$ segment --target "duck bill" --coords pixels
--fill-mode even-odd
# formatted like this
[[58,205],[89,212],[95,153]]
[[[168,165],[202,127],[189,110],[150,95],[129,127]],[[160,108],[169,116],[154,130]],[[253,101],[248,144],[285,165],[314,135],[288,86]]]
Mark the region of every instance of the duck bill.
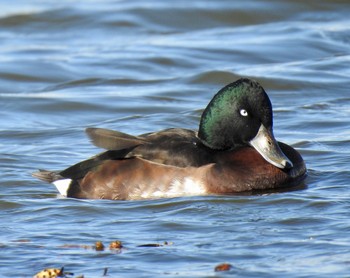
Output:
[[257,134],[249,143],[259,152],[266,161],[279,168],[284,169],[289,169],[293,167],[292,163],[285,155],[280,148],[273,134],[272,129],[267,129],[262,125],[261,125]]

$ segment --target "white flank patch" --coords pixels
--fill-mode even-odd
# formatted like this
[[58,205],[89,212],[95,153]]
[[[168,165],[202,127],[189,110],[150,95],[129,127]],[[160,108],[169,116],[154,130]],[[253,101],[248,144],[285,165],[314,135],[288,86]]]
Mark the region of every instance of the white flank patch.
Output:
[[67,197],[67,193],[70,185],[72,181],[71,179],[61,179],[53,182],[53,183],[56,187],[59,192],[62,196]]
[[206,193],[205,189],[201,183],[197,182],[195,182],[192,178],[186,177],[181,180],[176,180],[172,182],[169,192],[170,195],[185,196],[201,195],[206,194]]
[[186,196],[193,196],[206,195],[207,193],[202,183],[196,182],[191,178],[187,177],[181,179],[173,181],[167,189],[165,186],[156,191],[152,192],[145,192],[140,196],[143,198],[168,198]]

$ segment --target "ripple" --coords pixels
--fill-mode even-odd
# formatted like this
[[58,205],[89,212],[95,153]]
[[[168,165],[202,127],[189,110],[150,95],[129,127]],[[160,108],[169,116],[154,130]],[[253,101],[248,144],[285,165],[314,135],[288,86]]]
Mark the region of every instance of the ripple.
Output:
[[[349,131],[349,24],[347,2],[340,0],[321,3],[286,1],[277,3],[268,0],[239,3],[220,1],[177,1],[170,4],[165,1],[83,1],[74,3],[67,1],[19,1],[16,5],[3,3],[0,13],[0,96],[2,107],[0,114],[0,164],[2,171],[0,186],[1,230],[0,241],[2,272],[3,277],[28,277],[47,267],[62,267],[78,275],[101,276],[106,266],[110,276],[147,277],[204,277],[222,275],[214,272],[215,266],[226,261],[234,267],[224,275],[246,277],[323,277],[348,275],[348,251],[350,243],[346,235],[350,228],[348,223]],[[197,128],[200,114],[211,98],[220,88],[242,76],[254,78],[262,84],[271,98],[274,110],[274,130],[277,138],[297,148],[305,159],[309,175],[304,184],[294,190],[235,196],[207,196],[126,202],[101,200],[59,199],[53,186],[32,179],[30,173],[38,168],[62,169],[99,152],[85,136],[83,129],[92,125],[138,134],[170,127]],[[105,251],[97,252],[89,247],[99,239],[107,246],[113,240],[121,240],[126,247],[119,252]],[[137,247],[145,244],[160,244],[157,248]]]

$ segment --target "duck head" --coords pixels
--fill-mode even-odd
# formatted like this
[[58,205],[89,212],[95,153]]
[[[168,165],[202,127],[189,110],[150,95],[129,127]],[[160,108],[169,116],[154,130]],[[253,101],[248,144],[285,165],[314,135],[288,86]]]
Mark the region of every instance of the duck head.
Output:
[[208,147],[217,150],[226,150],[236,148],[240,146],[249,145],[255,148],[262,156],[267,161],[278,168],[287,169],[294,167],[292,163],[284,154],[281,150],[273,133],[273,117],[272,106],[268,96],[260,84],[250,79],[240,79],[235,82],[228,85],[221,89],[213,98],[205,109],[201,117],[198,135],[199,139]]

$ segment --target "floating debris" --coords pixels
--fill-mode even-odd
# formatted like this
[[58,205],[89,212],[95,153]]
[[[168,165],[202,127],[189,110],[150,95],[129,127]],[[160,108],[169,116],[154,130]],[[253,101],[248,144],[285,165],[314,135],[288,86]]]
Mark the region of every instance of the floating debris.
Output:
[[165,241],[163,244],[153,243],[139,245],[136,247],[155,247],[168,246],[173,244],[174,243]]
[[32,277],[35,278],[50,278],[63,277],[67,277],[67,275],[74,275],[73,273],[65,272],[64,271],[64,267],[60,268],[62,269],[55,268],[51,268],[45,269],[42,271],[41,271]]
[[[66,272],[64,272],[64,268],[62,267],[61,269],[53,268],[44,269],[44,270],[40,272],[33,276],[33,278],[57,278],[59,277],[68,278],[68,276],[74,275],[74,273]],[[108,269],[107,267],[103,269],[103,275],[101,276],[107,276]],[[84,278],[84,275],[78,275],[80,276],[76,276],[75,278]],[[70,278],[72,278],[71,276]]]
[[158,247],[163,246],[161,244],[151,243],[149,244],[145,244],[139,245],[136,247]]
[[[92,249],[98,251],[104,251],[105,249],[105,247],[102,241],[98,241],[93,245],[85,245],[69,244],[65,244],[60,247],[63,248],[75,248]],[[121,241],[115,240],[117,241],[112,241],[109,245],[109,249],[111,250],[122,251],[119,249],[122,249],[124,247]]]
[[97,241],[95,244],[94,249],[97,251],[104,251],[105,248],[102,242],[101,241]]
[[122,242],[117,240],[118,241],[112,241],[109,246],[109,249],[113,250],[114,249],[119,249],[123,248]]
[[[66,278],[70,277],[75,273],[64,272],[63,266],[61,269],[55,268],[48,268],[41,271],[32,277],[35,278],[56,278],[61,277]],[[97,241],[92,245],[67,244],[65,244],[59,247],[64,248],[80,248],[93,250],[98,251],[105,251],[105,247],[102,241]],[[110,242],[109,249],[113,253],[115,252],[120,253],[124,247],[121,241],[117,240]],[[174,243],[165,241],[162,243],[151,243],[139,245],[136,247],[158,247],[174,245],[172,244]],[[107,266],[103,271],[103,276],[109,276]],[[74,278],[84,278],[84,275],[79,275]],[[221,269],[216,271],[222,271]],[[22,241],[25,242],[27,241]]]
[[229,271],[232,267],[232,265],[227,263],[224,263],[220,264],[215,267],[215,271],[217,272],[224,271]]

